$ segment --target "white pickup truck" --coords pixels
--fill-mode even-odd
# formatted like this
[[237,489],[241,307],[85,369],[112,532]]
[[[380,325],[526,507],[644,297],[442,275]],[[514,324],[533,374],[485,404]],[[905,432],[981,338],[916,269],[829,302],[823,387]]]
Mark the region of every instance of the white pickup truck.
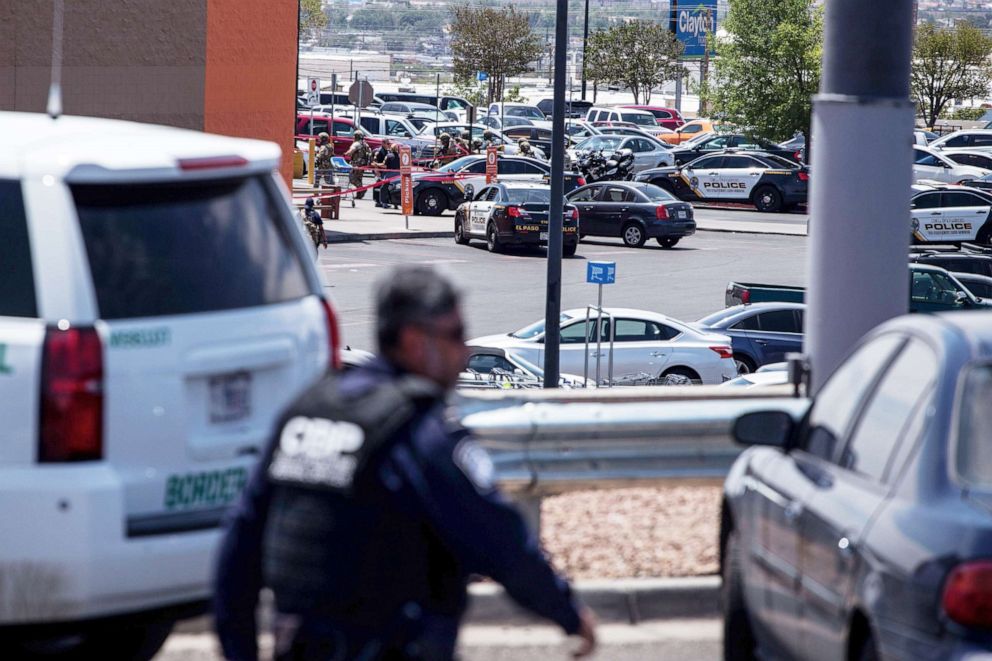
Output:
[[290,398],[324,373],[336,352],[336,321],[278,173],[280,150],[275,144],[112,120],[0,112],[0,452],[0,637],[4,658],[22,658],[38,651],[71,644],[85,658],[151,658],[179,617],[202,611],[210,594],[210,572],[223,514],[238,496],[280,410]]

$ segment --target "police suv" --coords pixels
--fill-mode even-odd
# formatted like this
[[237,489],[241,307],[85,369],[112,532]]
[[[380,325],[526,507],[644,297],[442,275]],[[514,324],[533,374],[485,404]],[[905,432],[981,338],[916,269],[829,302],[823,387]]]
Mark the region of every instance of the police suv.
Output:
[[638,173],[634,180],[648,182],[667,190],[685,201],[710,201],[751,202],[761,212],[775,212],[784,210],[807,201],[809,175],[808,169],[780,156],[757,151],[726,150],[720,153],[703,156],[683,166],[655,168]]
[[113,120],[0,112],[0,400],[3,421],[0,448],[0,655],[16,659],[52,645],[75,644],[82,658],[149,658],[165,639],[176,618],[202,610],[210,594],[211,564],[226,509],[237,498],[282,406],[326,371],[337,341],[335,319],[279,175],[280,149],[274,144]]
[[962,186],[931,184],[914,184],[911,202],[911,222],[912,242],[917,244],[975,242],[988,245],[992,242],[992,194],[986,191]]
[[[506,245],[547,245],[551,196],[550,185],[521,182],[501,183],[484,186],[476,195],[471,184],[466,189],[466,201],[456,209],[454,224],[455,243],[466,245],[474,238],[485,239],[489,252],[501,252]],[[573,256],[576,252],[579,239],[578,232],[579,217],[577,208],[565,202],[563,209],[563,256]]]
[[[486,154],[464,156],[442,166],[435,172],[414,173],[412,177],[414,205],[414,213],[424,215],[441,215],[444,211],[457,209],[464,201],[466,187],[471,185],[476,192],[486,184]],[[500,181],[511,182],[547,182],[551,172],[550,164],[536,159],[520,156],[509,156],[499,155],[497,162],[497,175]],[[564,193],[586,184],[584,178],[574,173],[564,173]],[[387,184],[392,204],[400,205],[400,179]]]

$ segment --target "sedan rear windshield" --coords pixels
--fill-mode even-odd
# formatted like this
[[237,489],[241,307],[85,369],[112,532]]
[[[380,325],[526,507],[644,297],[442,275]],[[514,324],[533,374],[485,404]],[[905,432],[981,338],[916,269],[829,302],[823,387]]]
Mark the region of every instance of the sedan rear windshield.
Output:
[[101,319],[114,319],[186,314],[254,307],[299,299],[311,293],[299,253],[292,246],[291,230],[279,215],[285,214],[272,182],[261,176],[246,178],[162,184],[74,185],[72,189],[95,288]]
[[968,372],[961,393],[961,401],[959,411],[959,427],[955,463],[957,473],[968,487],[984,491],[992,490],[992,419],[992,411],[989,407],[989,403],[992,399],[992,365],[982,365],[971,368]]
[[546,189],[508,189],[507,194],[510,203],[518,205],[537,204],[550,205],[550,190]]
[[665,190],[655,185],[647,185],[637,189],[648,198],[651,202],[670,202],[677,201],[676,198]]
[[649,114],[643,114],[639,113],[621,113],[622,120],[628,122],[641,126],[656,127],[658,122]]

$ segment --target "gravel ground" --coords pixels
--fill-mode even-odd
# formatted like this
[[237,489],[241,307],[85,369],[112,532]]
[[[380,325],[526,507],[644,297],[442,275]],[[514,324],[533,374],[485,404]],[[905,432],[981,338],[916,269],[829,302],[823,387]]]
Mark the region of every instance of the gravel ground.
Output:
[[718,571],[718,539],[721,488],[714,486],[691,487],[639,488],[564,494],[547,498],[542,503],[542,542],[557,568],[572,579],[593,579],[711,575]]

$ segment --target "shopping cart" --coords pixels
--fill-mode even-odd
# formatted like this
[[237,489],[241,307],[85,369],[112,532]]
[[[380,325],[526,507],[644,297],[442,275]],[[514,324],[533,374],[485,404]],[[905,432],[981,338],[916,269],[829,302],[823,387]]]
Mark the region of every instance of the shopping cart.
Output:
[[[333,180],[336,185],[342,187],[343,190],[348,190],[350,187],[349,177],[352,167],[344,157],[339,156],[335,156],[331,158]],[[350,198],[352,208],[356,206],[354,193],[350,193],[341,197],[343,198]]]

